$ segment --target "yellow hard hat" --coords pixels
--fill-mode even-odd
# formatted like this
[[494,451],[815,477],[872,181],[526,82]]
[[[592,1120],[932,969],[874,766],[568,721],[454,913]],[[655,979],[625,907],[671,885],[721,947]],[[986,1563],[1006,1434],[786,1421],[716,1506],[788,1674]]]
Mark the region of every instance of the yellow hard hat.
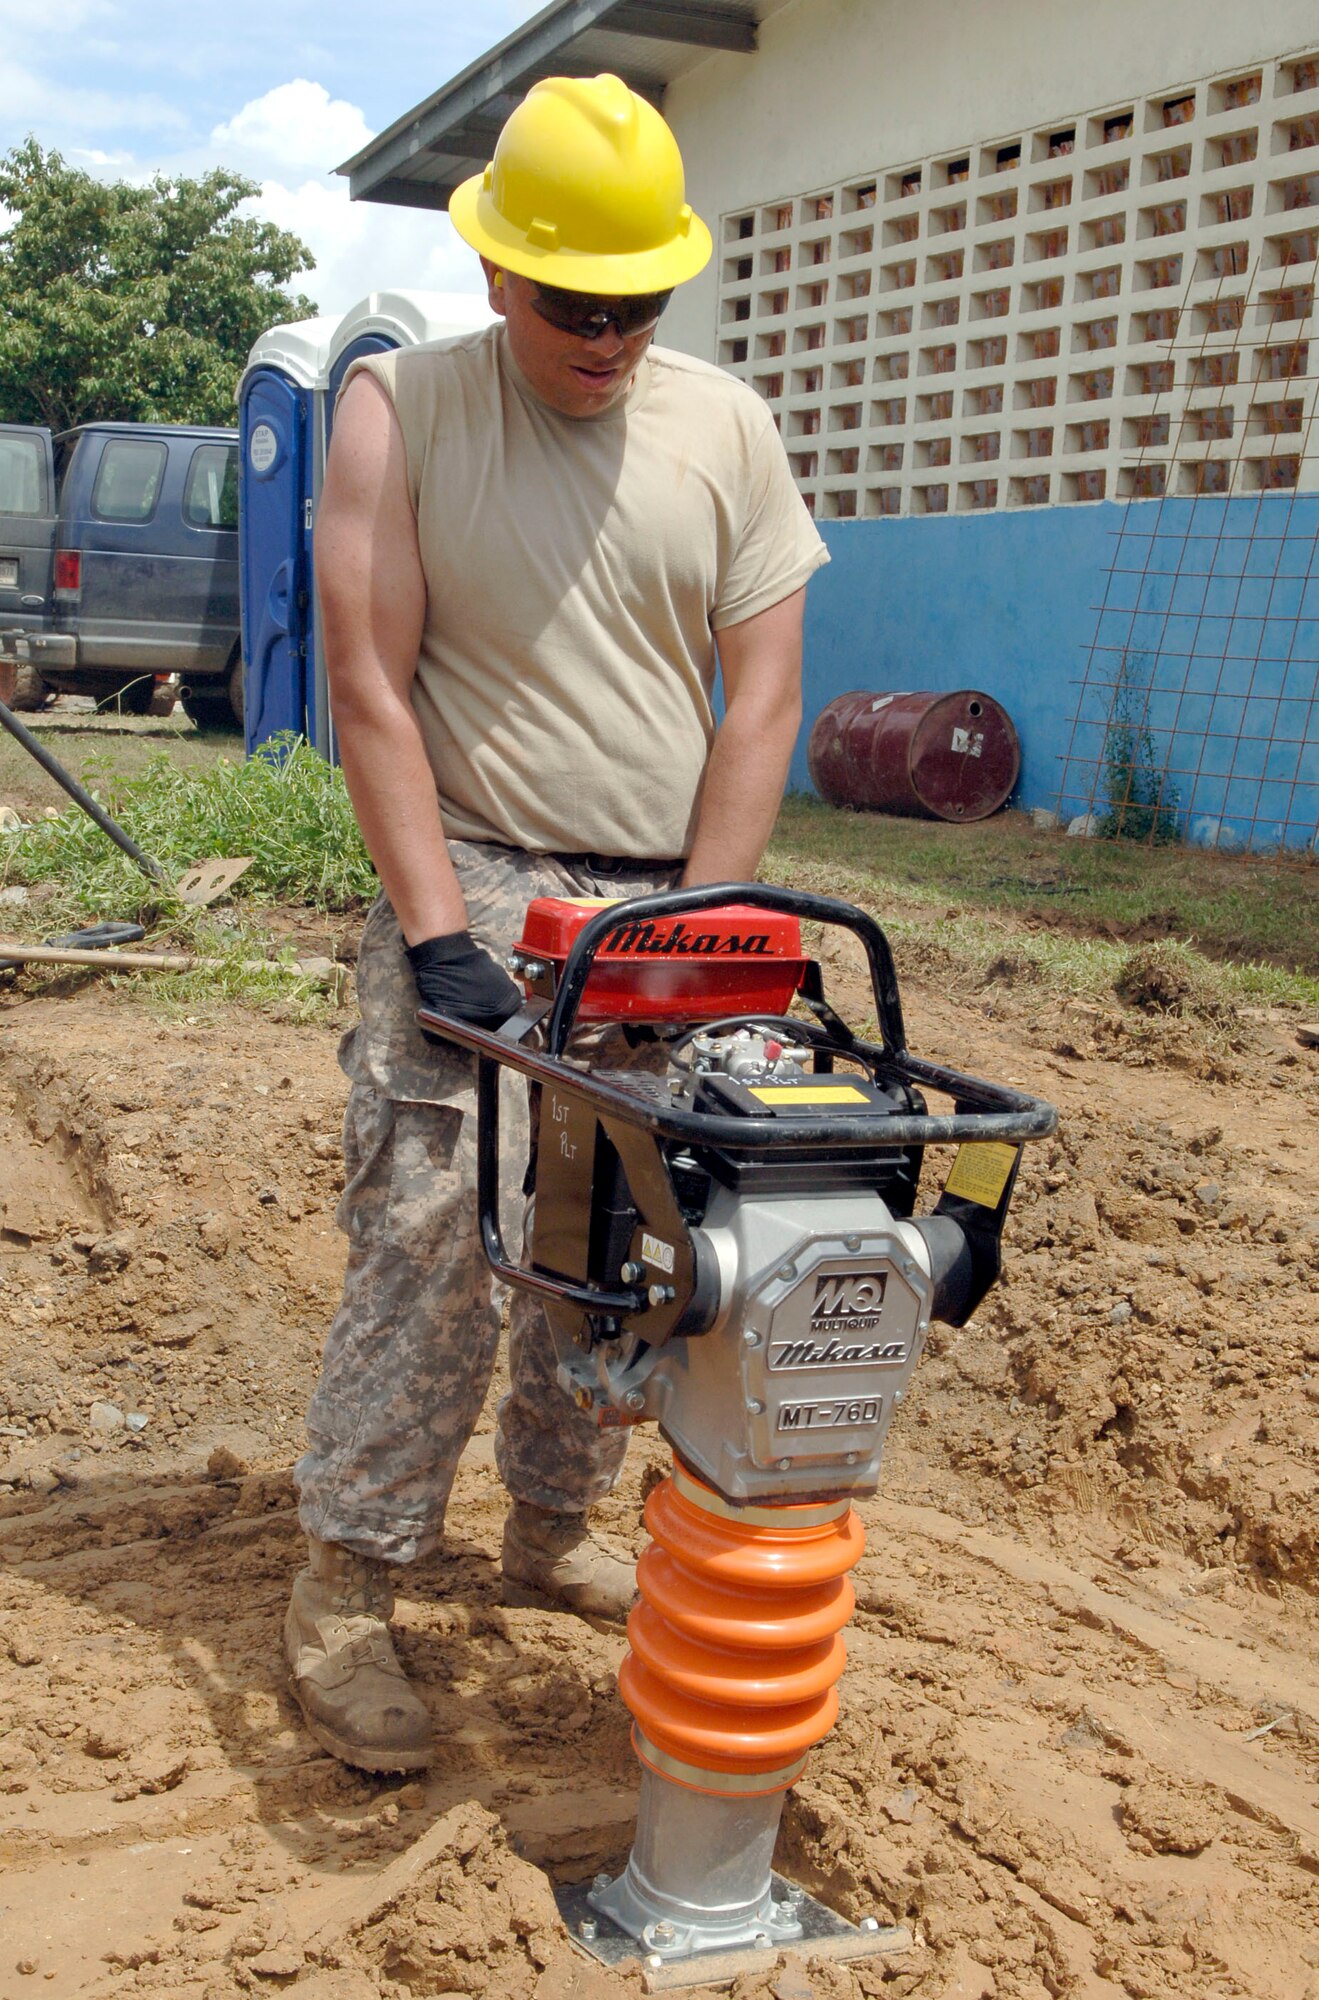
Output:
[[683,165],[676,141],[660,115],[616,76],[605,74],[590,79],[548,78],[536,83],[502,128],[491,165],[453,190],[448,210],[459,235],[482,255],[506,269],[568,290],[619,296],[668,290],[701,271],[712,253],[711,232],[685,201]]

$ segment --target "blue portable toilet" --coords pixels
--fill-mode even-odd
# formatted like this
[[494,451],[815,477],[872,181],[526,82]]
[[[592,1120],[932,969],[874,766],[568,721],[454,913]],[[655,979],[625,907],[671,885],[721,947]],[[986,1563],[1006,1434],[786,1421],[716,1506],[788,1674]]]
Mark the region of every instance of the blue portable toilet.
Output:
[[334,405],[351,362],[362,356],[454,336],[490,323],[494,317],[483,295],[411,290],[390,290],[371,293],[345,314],[332,339],[328,357],[326,391],[326,445],[332,431]]
[[[328,452],[336,400],[351,363],[360,357],[458,335],[488,324],[495,317],[481,295],[405,290],[387,290],[369,294],[339,320],[327,351],[323,403],[324,452]],[[307,687],[310,740],[332,761],[337,761],[319,630],[319,607],[313,603],[313,631]],[[320,477],[315,482],[314,503],[319,501]]]
[[248,753],[283,730],[313,737],[314,636],[311,534],[324,449],[323,420],[326,363],[337,319],[320,317],[267,330],[254,344],[238,388],[240,427],[239,533],[241,619],[244,663],[245,744]]

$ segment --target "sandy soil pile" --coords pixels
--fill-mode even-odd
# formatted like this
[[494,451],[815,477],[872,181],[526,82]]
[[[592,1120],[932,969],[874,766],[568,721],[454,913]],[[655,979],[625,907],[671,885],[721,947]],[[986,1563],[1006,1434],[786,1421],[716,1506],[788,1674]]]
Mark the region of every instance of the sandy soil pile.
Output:
[[[776,1964],[737,1983],[737,2000],[917,1995],[920,2000],[1319,1999],[1319,1671],[1315,1666],[1319,1436],[1319,1063],[1280,1018],[1229,1024],[1036,1004],[1006,963],[992,989],[960,997],[907,972],[913,1046],[1057,1100],[1064,1129],[1029,1155],[1009,1232],[1007,1280],[964,1331],[941,1330],[894,1437],[860,1569],[841,1722],[787,1802],[779,1865],[845,1912],[912,1924],[912,1952],[854,1967]],[[503,1507],[485,1425],[463,1461],[444,1552],[406,1577],[401,1650],[435,1713],[445,1757],[423,1783],[346,1773],[305,1738],[283,1684],[278,1621],[299,1550],[288,1472],[342,1260],[333,1222],[342,1093],[332,1035],[243,1016],[166,1026],[75,976],[67,986],[0,990],[0,2000],[39,1993],[205,2000],[288,1988],[307,2000],[462,1994],[509,2000],[602,2000],[641,1983],[589,1967],[560,1932],[548,1885],[621,1865],[629,1846],[636,1774],[613,1678],[624,1644],[568,1619],[501,1606],[496,1559]],[[604,1518],[615,1540],[639,1548],[641,1486],[666,1454],[644,1434]]]

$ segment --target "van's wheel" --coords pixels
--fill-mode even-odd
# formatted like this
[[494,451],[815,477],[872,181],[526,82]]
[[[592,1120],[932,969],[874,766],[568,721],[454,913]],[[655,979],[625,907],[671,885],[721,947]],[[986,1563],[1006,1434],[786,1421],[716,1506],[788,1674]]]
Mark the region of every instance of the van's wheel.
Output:
[[155,681],[153,675],[147,674],[138,677],[118,690],[116,694],[101,704],[104,709],[112,711],[116,707],[123,713],[135,716],[145,716],[148,712],[155,695]]
[[34,712],[43,709],[55,694],[36,669],[30,665],[18,664],[13,695],[9,705],[16,711]]
[[240,657],[231,666],[225,679],[195,687],[184,686],[182,698],[185,711],[199,728],[229,730],[243,727],[243,679],[242,662]]

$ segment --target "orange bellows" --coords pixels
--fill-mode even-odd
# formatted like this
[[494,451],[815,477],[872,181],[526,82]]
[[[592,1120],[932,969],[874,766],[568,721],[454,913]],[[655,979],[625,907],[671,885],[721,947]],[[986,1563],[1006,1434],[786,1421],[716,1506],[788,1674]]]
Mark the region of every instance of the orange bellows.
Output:
[[633,1742],[641,1762],[669,1781],[702,1791],[756,1795],[784,1789],[798,1776],[809,1748],[827,1734],[839,1712],[835,1685],[846,1662],[842,1631],[856,1602],[846,1575],[863,1553],[862,1525],[848,1504],[730,1507],[681,1465],[646,1502],[645,1519],[654,1541],[637,1566],[641,1600],[628,1621],[631,1652],[620,1669],[619,1690],[635,1721]]

